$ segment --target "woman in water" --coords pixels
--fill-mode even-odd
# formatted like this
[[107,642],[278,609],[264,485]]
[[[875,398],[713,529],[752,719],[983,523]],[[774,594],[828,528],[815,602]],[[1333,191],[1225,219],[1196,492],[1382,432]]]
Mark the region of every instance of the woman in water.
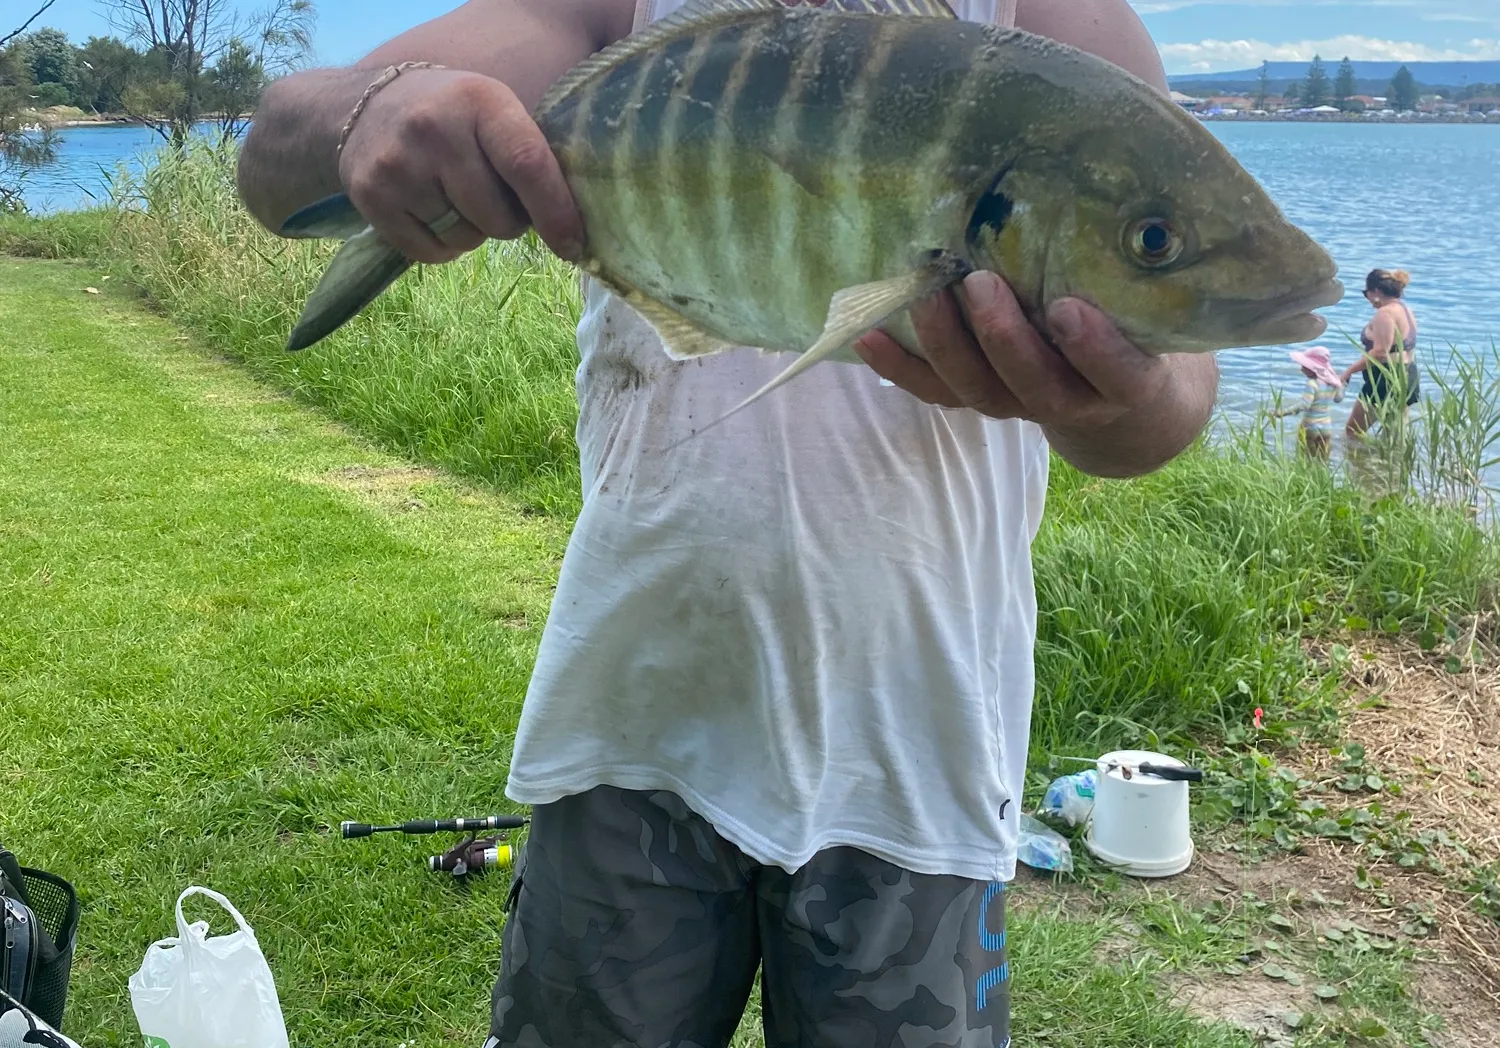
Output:
[[1364,295],[1376,312],[1362,333],[1363,353],[1356,363],[1344,371],[1342,378],[1346,385],[1355,373],[1364,372],[1363,385],[1346,426],[1346,432],[1349,438],[1361,438],[1382,409],[1393,402],[1404,401],[1403,412],[1419,399],[1419,372],[1414,360],[1417,336],[1416,320],[1401,296],[1411,280],[1407,272],[1376,269],[1368,273]]

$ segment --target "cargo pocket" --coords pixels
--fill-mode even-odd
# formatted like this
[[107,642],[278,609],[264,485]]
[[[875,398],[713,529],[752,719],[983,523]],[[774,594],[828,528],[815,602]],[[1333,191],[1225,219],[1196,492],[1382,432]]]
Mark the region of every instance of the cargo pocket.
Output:
[[515,858],[511,873],[511,881],[505,903],[505,911],[508,916],[514,914],[521,892],[529,846],[529,835],[527,840],[514,849]]

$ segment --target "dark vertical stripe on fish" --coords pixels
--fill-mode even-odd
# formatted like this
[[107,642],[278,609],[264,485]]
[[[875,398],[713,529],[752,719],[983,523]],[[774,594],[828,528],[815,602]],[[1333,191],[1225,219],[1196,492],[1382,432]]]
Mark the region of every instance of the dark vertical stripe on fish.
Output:
[[865,176],[864,188],[871,204],[873,222],[869,234],[874,259],[892,268],[885,273],[890,276],[914,262],[912,236],[933,187],[923,184],[918,160],[931,148],[934,132],[944,124],[950,102],[969,70],[964,53],[955,53],[951,23],[943,25],[940,33],[929,32],[924,20],[890,20],[882,23],[883,35],[890,39],[890,52],[883,74],[871,79],[860,106],[876,117],[865,124],[858,146]]
[[[712,146],[706,170],[709,200],[705,201],[705,214],[715,216],[708,247],[727,275],[734,274],[747,282],[754,282],[763,275],[747,270],[742,264],[741,242],[745,231],[737,226],[737,221],[747,217],[764,217],[764,186],[755,201],[740,199],[747,188],[753,193],[757,174],[764,169],[765,159],[760,155],[741,151],[732,117],[761,43],[773,29],[774,23],[767,18],[746,25],[733,50],[716,40],[714,61],[728,61],[729,69],[717,106],[719,116],[712,135]],[[760,209],[760,216],[748,216],[742,207]]]
[[832,205],[826,173],[827,147],[833,138],[809,139],[801,138],[802,118],[830,51],[830,44],[844,20],[822,17],[807,21],[796,42],[797,60],[791,71],[789,87],[780,105],[769,149],[795,183],[779,178],[772,201],[773,237],[781,282],[780,292],[790,311],[800,314],[826,313],[826,297],[821,290],[827,271],[827,216]]
[[848,171],[848,183],[837,188],[843,206],[839,211],[849,219],[831,247],[835,258],[841,260],[848,272],[865,273],[871,271],[874,217],[870,199],[865,192],[867,185],[879,190],[883,172],[875,170],[859,148],[870,127],[880,125],[878,120],[872,120],[869,102],[875,83],[887,74],[894,47],[894,19],[859,20],[868,27],[870,38],[864,48],[867,58],[841,100],[843,119],[832,153]]
[[678,107],[678,118],[673,122],[672,137],[682,155],[699,157],[704,162],[695,166],[681,165],[681,204],[686,215],[701,217],[702,221],[690,234],[702,240],[712,232],[714,219],[711,209],[716,206],[713,177],[708,166],[720,120],[724,92],[739,53],[740,42],[744,34],[744,24],[736,22],[701,35],[698,47],[705,49],[700,64],[689,86],[685,103]]
[[[653,197],[662,209],[660,234],[672,245],[676,269],[683,273],[702,273],[704,247],[700,242],[701,232],[692,228],[688,203],[688,179],[701,180],[702,158],[706,153],[701,144],[680,139],[685,108],[697,108],[690,100],[697,77],[711,51],[710,41],[706,35],[695,34],[673,44],[674,51],[680,43],[688,45],[673,76],[666,81],[657,137],[651,147],[655,150],[655,176],[657,184]],[[640,178],[648,177],[648,168],[642,167]],[[648,98],[654,102],[654,92],[648,92]]]
[[[977,192],[979,179],[992,177],[993,171],[971,170],[975,141],[965,133],[976,123],[974,114],[978,99],[989,79],[991,71],[981,62],[972,62],[963,69],[960,83],[946,104],[943,119],[926,150],[914,166],[916,178],[931,187],[933,199],[941,199],[950,192],[965,194],[953,201],[954,206],[967,208],[973,196],[965,192],[972,187]],[[933,242],[932,248],[958,249],[959,244],[948,242]]]
[[664,56],[660,50],[642,55],[621,106],[611,167],[613,194],[617,211],[625,220],[619,227],[626,232],[636,252],[644,257],[651,257],[650,245],[654,239],[648,235],[652,228],[644,219],[641,201],[653,195],[651,185],[642,186],[638,176],[639,165],[636,148],[636,127],[643,93],[652,73],[661,63]]

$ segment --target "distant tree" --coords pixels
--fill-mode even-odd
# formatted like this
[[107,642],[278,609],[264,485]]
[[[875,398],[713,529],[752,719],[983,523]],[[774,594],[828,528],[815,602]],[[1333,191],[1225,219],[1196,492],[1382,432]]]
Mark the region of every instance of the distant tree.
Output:
[[225,137],[233,137],[244,125],[260,98],[266,84],[266,73],[261,61],[242,40],[236,39],[230,42],[209,75],[209,100],[212,110],[217,113],[221,132]]
[[[249,19],[242,18],[231,0],[97,0],[110,13],[116,28],[127,38],[145,46],[148,66],[159,65],[160,73],[138,78],[120,93],[125,111],[150,126],[178,149],[184,146],[193,128],[215,111],[215,101],[243,103],[242,89],[249,82],[245,56],[250,55],[249,67],[258,66],[262,84],[266,77],[294,68],[310,51],[315,9],[312,0],[272,0],[269,7]],[[213,68],[226,56],[232,62],[223,79],[235,85],[231,97],[214,81]],[[240,125],[242,112],[218,120],[222,132],[227,135]],[[259,93],[247,103],[253,108]]]
[[73,93],[66,85],[58,82],[44,82],[31,85],[29,100],[32,106],[37,109],[46,109],[51,107],[66,106],[72,101]]
[[29,68],[32,81],[35,85],[52,84],[62,84],[70,93],[76,85],[76,52],[65,33],[53,28],[43,28],[19,39]]
[[1301,104],[1305,107],[1310,108],[1326,104],[1329,98],[1329,88],[1327,75],[1320,56],[1316,54],[1301,88],[1300,97]]
[[1255,108],[1261,110],[1266,109],[1266,101],[1270,93],[1269,61],[1264,61],[1259,74],[1255,99]]
[[0,213],[17,213],[26,210],[21,195],[22,179],[29,169],[48,162],[55,157],[55,140],[50,129],[45,128],[40,132],[26,132],[27,112],[31,103],[30,95],[33,90],[29,58],[20,39],[33,22],[56,1],[46,0],[19,27],[0,36]]
[[1335,80],[1333,92],[1336,103],[1341,109],[1347,109],[1347,102],[1358,93],[1355,71],[1350,59],[1346,56],[1339,67]]
[[1415,110],[1418,102],[1418,92],[1414,77],[1406,65],[1402,65],[1393,77],[1389,89],[1389,103],[1399,111]]
[[123,111],[123,94],[131,85],[141,79],[145,71],[145,57],[117,37],[90,37],[78,53],[78,75],[77,106],[99,113],[119,113]]
[[1285,88],[1283,97],[1288,104],[1296,104],[1300,102],[1302,86],[1300,82],[1294,81]]

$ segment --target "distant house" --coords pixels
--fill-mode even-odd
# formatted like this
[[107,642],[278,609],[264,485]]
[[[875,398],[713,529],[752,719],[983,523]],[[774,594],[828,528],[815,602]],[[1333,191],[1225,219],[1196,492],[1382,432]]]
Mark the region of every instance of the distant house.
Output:
[[1175,90],[1172,90],[1171,95],[1172,101],[1187,110],[1194,110],[1201,104],[1202,100]]
[[1207,110],[1215,110],[1244,112],[1253,108],[1253,100],[1244,96],[1214,96],[1202,102],[1200,108]]
[[1465,100],[1461,104],[1469,113],[1487,114],[1500,108],[1500,96],[1483,96]]

